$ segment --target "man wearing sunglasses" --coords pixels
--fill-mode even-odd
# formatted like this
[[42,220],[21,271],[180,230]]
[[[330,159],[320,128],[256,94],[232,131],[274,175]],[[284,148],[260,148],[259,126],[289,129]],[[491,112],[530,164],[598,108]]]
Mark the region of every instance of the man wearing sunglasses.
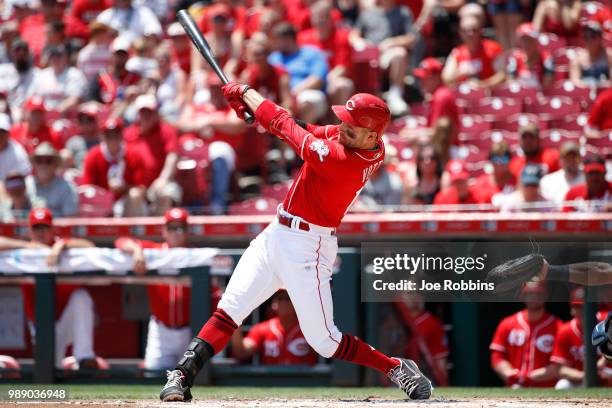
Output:
[[[157,370],[171,368],[182,355],[185,347],[191,339],[190,316],[191,288],[185,284],[171,283],[159,283],[147,284],[147,289],[151,314],[149,323],[144,363],[146,369]],[[127,237],[121,237],[115,241],[115,247],[132,256],[134,261],[133,270],[136,274],[147,274],[147,264],[143,249],[163,249],[188,247],[188,212],[182,208],[172,208],[164,214],[165,223],[162,229],[163,242],[159,243]],[[211,284],[211,300],[213,311],[220,298],[219,288]]]
[[[97,368],[99,361],[96,357],[93,349],[94,327],[94,303],[88,291],[78,285],[60,282],[56,285],[55,302],[56,317],[55,330],[55,364],[59,367],[64,359],[67,347],[72,344],[74,357],[78,363],[77,368]],[[47,259],[47,263],[50,267],[58,265],[61,255],[66,249],[77,248],[90,248],[95,246],[91,241],[79,238],[64,239],[57,236],[54,229],[52,212],[47,208],[38,208],[31,210],[29,215],[30,241],[26,241],[4,237],[0,237],[0,250],[9,250],[29,248],[50,249]],[[31,331],[35,332],[35,302],[34,283],[22,284],[26,316],[30,323]]]

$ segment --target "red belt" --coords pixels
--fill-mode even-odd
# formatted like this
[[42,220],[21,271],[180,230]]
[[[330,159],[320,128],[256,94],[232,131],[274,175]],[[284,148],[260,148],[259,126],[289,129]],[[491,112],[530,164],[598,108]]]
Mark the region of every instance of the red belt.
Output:
[[[290,228],[292,228],[292,224],[293,218],[291,217],[285,216],[279,213],[277,217],[280,224]],[[305,231],[310,231],[310,226],[307,222],[301,221],[297,224],[298,229]],[[330,235],[335,235],[335,230],[331,229]]]

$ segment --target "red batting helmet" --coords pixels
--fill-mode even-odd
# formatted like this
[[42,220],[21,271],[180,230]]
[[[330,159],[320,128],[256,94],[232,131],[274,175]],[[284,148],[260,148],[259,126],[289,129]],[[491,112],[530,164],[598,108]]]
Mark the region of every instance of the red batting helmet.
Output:
[[367,128],[378,133],[381,137],[390,120],[390,113],[389,109],[384,101],[378,97],[367,93],[359,93],[354,95],[348,100],[344,106],[340,105],[333,105],[332,109],[335,115],[342,121],[354,126]]

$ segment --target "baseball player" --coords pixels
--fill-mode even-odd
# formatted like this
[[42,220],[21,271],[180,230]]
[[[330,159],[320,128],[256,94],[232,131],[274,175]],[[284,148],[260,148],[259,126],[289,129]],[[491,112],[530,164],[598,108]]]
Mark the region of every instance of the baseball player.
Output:
[[[584,360],[583,327],[582,323],[583,309],[585,298],[585,291],[583,287],[576,287],[570,293],[570,308],[573,318],[569,321],[564,323],[560,326],[554,346],[552,355],[550,360],[551,364],[547,369],[552,370],[556,377],[559,378],[555,386],[556,389],[565,389],[580,386],[584,378],[584,370],[583,366]],[[612,368],[605,366],[605,359],[602,357],[598,363],[600,367],[600,378],[609,377],[612,381]],[[597,320],[603,320],[608,312],[601,310],[597,314]]]
[[299,364],[314,365],[317,361],[317,354],[308,344],[299,326],[298,319],[288,294],[285,290],[280,290],[274,295],[271,306],[272,310],[276,315],[270,319],[259,323],[252,327],[245,338],[240,330],[236,330],[231,339],[231,349],[234,356],[240,359],[245,359],[258,354],[262,365],[294,365]]
[[[184,348],[189,342],[191,336],[190,317],[191,287],[183,284],[169,283],[154,283],[146,285],[151,313],[148,327],[147,344],[145,352],[144,365],[146,369],[156,370],[170,368],[183,353]],[[146,258],[142,249],[148,248],[163,249],[184,247],[188,246],[188,212],[182,208],[173,208],[166,211],[164,218],[165,222],[162,233],[165,242],[161,243],[136,239],[128,237],[121,237],[115,241],[115,246],[126,253],[132,255],[134,262],[133,271],[138,274],[145,274],[147,270]],[[215,309],[220,296],[220,291],[216,286],[211,285],[211,300]]]
[[497,328],[490,346],[491,354],[491,365],[493,369],[507,385],[514,388],[529,386],[542,387],[553,386],[555,382],[553,376],[533,378],[534,371],[549,364],[555,338],[561,321],[544,310],[544,299],[546,295],[546,286],[540,282],[529,282],[522,291],[522,295],[526,308],[504,319]]
[[384,373],[412,399],[429,399],[432,391],[431,383],[411,360],[387,357],[355,336],[341,333],[334,323],[331,287],[332,268],[337,252],[336,230],[346,212],[372,174],[383,164],[385,152],[381,137],[390,119],[389,108],[380,98],[369,94],[355,94],[343,105],[336,105],[331,108],[341,121],[340,125],[314,126],[293,120],[288,112],[246,85],[232,82],[223,87],[224,96],[241,119],[247,110],[253,112],[259,124],[273,134],[286,142],[304,162],[273,222],[251,242],[235,269],[216,311],[193,340],[174,370],[168,372],[166,384],[160,394],[161,401],[188,401],[192,399],[190,389],[196,376],[205,362],[225,347],[235,330],[250,313],[279,289],[286,289],[296,312],[302,332],[312,348],[324,357],[341,359],[376,369]]

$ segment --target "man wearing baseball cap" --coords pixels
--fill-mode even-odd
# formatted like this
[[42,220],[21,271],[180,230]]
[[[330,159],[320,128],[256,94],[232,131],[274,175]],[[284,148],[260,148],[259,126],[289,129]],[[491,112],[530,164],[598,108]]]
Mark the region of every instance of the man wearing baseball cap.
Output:
[[569,140],[563,144],[560,149],[560,158],[561,168],[555,172],[550,173],[544,176],[541,181],[541,192],[543,197],[561,206],[569,189],[585,182],[584,174],[580,168],[580,148],[578,144]]
[[[176,362],[180,358],[192,335],[190,325],[191,288],[186,284],[170,282],[147,284],[147,289],[151,314],[148,331],[147,345],[145,353],[144,364],[146,369],[158,370],[172,368]],[[148,268],[143,249],[163,249],[189,247],[189,233],[188,212],[182,208],[175,207],[165,212],[162,230],[163,243],[159,243],[128,237],[118,238],[115,242],[115,247],[132,256],[134,261],[133,269],[136,274],[146,274]],[[211,308],[216,308],[220,295],[220,289],[211,284]]]
[[583,171],[586,179],[585,183],[574,186],[567,193],[564,201],[577,201],[573,204],[568,204],[563,211],[596,212],[602,212],[611,211],[612,205],[612,184],[606,180],[606,166],[604,158],[598,155],[593,154],[586,157],[583,162]]
[[512,159],[510,163],[510,170],[517,179],[520,175],[524,166],[529,163],[533,164],[537,164],[541,166],[544,174],[559,170],[559,151],[556,149],[543,147],[541,143],[540,130],[537,123],[532,122],[528,122],[520,125],[518,132],[520,136],[520,151]]
[[480,202],[475,190],[469,185],[470,176],[468,171],[466,161],[455,159],[449,161],[446,167],[446,171],[450,185],[449,187],[439,192],[434,199],[433,205],[462,205],[479,204]]
[[287,111],[244,84],[231,82],[223,87],[223,94],[240,119],[249,111],[264,129],[287,143],[304,162],[283,204],[278,206],[276,219],[255,238],[238,263],[216,310],[193,339],[173,370],[167,373],[167,381],[160,394],[161,401],[190,401],[193,381],[206,362],[226,347],[233,333],[251,312],[281,288],[286,289],[298,317],[305,339],[316,352],[327,358],[332,357],[375,369],[384,374],[412,399],[428,399],[432,392],[431,382],[419,370],[415,362],[409,359],[388,357],[355,336],[341,333],[333,322],[333,302],[331,294],[332,265],[337,253],[336,231],[349,207],[370,178],[384,164],[385,148],[382,136],[390,120],[390,111],[384,101],[374,95],[363,93],[354,94],[344,105],[333,105],[332,110],[340,121],[339,125],[316,126],[294,120]]
[[26,102],[24,106],[24,120],[13,125],[10,131],[11,138],[19,143],[25,148],[27,152],[31,154],[38,145],[44,142],[49,142],[57,149],[63,148],[58,134],[47,124],[45,104],[43,98],[38,96],[31,96]]
[[[67,346],[72,345],[74,356],[79,363],[78,367],[97,367],[96,357],[93,349],[94,327],[94,309],[93,300],[85,288],[72,284],[59,282],[56,286],[56,300],[55,307],[56,313],[55,336],[55,363],[59,368],[66,353]],[[53,222],[53,213],[47,208],[36,208],[31,210],[28,217],[30,233],[30,241],[24,241],[0,236],[0,250],[10,250],[28,248],[48,249],[47,263],[50,267],[58,265],[60,258],[66,249],[77,248],[91,248],[95,246],[91,241],[80,238],[60,238],[56,233]],[[26,316],[32,323],[35,319],[35,300],[33,284],[22,284]],[[36,328],[33,323],[31,327]]]
[[459,122],[459,113],[455,97],[452,92],[444,83],[441,76],[443,66],[437,59],[429,57],[422,60],[418,68],[413,70],[413,76],[419,79],[420,84],[426,100],[429,102],[428,129],[433,143],[439,146],[445,151],[452,145],[457,143],[457,138]]
[[508,58],[508,62],[506,68],[507,73],[511,80],[516,81],[523,87],[535,88],[539,89],[550,85],[554,79],[554,63],[552,54],[542,46],[541,48],[538,40],[540,33],[534,28],[532,23],[528,22],[520,25],[516,30],[516,36],[518,39],[518,48],[513,49]]
[[510,194],[503,197],[497,202],[501,212],[540,212],[551,211],[553,207],[552,203],[543,198],[540,192],[540,184],[543,174],[541,166],[534,164],[526,164],[521,173],[517,190]]

